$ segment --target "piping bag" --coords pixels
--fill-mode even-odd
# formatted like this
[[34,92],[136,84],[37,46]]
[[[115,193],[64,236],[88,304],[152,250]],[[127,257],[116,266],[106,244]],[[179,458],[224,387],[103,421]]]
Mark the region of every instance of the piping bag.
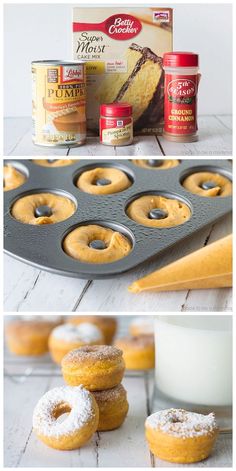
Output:
[[227,236],[188,255],[138,280],[132,283],[128,289],[130,292],[137,293],[147,290],[162,291],[171,291],[195,289],[223,288],[232,286],[232,234]]

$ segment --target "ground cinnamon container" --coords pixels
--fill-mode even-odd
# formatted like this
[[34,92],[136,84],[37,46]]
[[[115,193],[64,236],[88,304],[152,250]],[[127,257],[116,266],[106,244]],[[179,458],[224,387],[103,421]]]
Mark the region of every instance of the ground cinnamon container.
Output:
[[177,142],[192,142],[198,140],[197,131],[197,95],[199,78],[198,55],[190,52],[171,52],[164,54],[163,61],[163,66],[165,73],[165,87],[164,110],[164,130],[163,135],[166,139]]
[[133,129],[132,106],[127,103],[117,102],[113,102],[115,103],[103,104],[100,107],[100,141],[102,144],[116,146],[123,146],[131,144],[133,140]]
[[82,62],[65,62],[52,60],[54,61],[40,61],[32,62],[32,99],[33,143],[45,146],[77,146],[85,143],[86,133],[86,65]]

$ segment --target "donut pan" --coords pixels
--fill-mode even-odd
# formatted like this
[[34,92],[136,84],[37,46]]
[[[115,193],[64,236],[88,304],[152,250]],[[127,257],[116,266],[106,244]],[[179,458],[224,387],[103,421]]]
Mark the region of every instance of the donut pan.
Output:
[[[180,183],[184,176],[195,171],[211,171],[221,173],[231,179],[231,163],[225,160],[182,160],[178,166],[167,170],[152,170],[139,167],[128,160],[80,160],[72,165],[64,167],[51,168],[38,166],[29,160],[13,160],[7,159],[6,164],[10,164],[22,171],[28,176],[27,181],[17,189],[5,192],[4,203],[4,247],[6,252],[19,260],[48,271],[67,276],[89,279],[109,278],[123,273],[158,255],[163,251],[208,225],[213,223],[232,210],[232,197],[221,197],[211,198],[194,195],[184,189]],[[76,227],[84,224],[97,224],[109,227],[120,232],[129,237],[133,245],[133,249],[127,257],[113,263],[100,264],[82,263],[68,256],[62,249],[62,242],[66,234]],[[76,202],[77,208],[73,216],[60,223],[40,226],[24,224],[14,219],[11,215],[11,206],[15,200],[21,196],[39,191],[51,191],[64,195],[69,196]],[[184,224],[169,228],[151,228],[140,225],[130,219],[126,214],[126,207],[131,200],[145,193],[155,193],[180,200],[188,204],[192,212],[191,218]],[[127,190],[112,195],[102,196],[88,194],[78,189],[74,184],[76,176],[84,171],[97,166],[116,167],[126,172],[133,183]]]

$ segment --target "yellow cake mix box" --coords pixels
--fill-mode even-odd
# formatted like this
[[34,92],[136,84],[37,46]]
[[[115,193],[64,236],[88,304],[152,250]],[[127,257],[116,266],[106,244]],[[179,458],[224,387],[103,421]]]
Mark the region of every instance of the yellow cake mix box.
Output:
[[87,8],[78,6],[73,9],[73,59],[86,61],[87,77],[87,125],[90,135],[97,135],[99,128],[99,104],[121,101],[130,103],[133,107],[134,129],[135,134],[149,135],[154,134],[161,134],[163,129],[164,75],[162,64],[163,53],[172,51],[173,9],[156,7],[148,8],[144,7],[140,8],[125,7]]

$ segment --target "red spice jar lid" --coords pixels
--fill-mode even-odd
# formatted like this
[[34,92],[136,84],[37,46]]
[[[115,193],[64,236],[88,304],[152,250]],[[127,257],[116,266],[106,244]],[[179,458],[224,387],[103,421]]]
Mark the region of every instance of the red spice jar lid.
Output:
[[191,52],[168,52],[170,53],[165,53],[163,57],[163,66],[170,67],[198,67],[199,61],[199,55]]
[[103,103],[100,107],[100,113],[102,116],[115,117],[127,117],[132,115],[132,107],[129,103],[115,102],[114,103],[104,104]]

